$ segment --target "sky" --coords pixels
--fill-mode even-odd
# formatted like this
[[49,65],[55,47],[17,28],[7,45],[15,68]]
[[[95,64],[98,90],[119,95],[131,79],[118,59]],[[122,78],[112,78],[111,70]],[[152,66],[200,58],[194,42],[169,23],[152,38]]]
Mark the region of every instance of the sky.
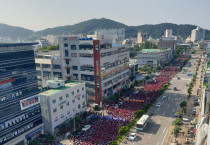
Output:
[[36,31],[54,27],[58,26],[71,25],[84,21],[95,18],[105,18],[120,22],[130,26],[134,26],[146,24],[157,24],[167,22],[179,24],[191,24],[200,26],[206,29],[210,29],[210,13],[209,9],[210,5],[210,0],[0,0],[0,23],[8,24],[9,25],[22,27]]

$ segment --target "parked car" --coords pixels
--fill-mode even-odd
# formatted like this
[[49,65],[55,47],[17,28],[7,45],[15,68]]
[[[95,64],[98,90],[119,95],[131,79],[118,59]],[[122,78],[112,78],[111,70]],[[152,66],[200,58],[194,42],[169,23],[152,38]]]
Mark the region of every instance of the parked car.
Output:
[[135,140],[137,136],[136,133],[131,133],[128,138],[128,140],[133,141]]
[[160,108],[161,104],[162,103],[157,103],[156,106],[158,108]]
[[195,115],[196,113],[196,106],[195,108],[194,106],[192,115]]
[[92,126],[88,125],[85,125],[82,129],[82,131],[86,131]]
[[173,90],[176,91],[177,89],[175,86]]
[[155,114],[151,111],[149,111],[148,114],[149,116],[153,116]]

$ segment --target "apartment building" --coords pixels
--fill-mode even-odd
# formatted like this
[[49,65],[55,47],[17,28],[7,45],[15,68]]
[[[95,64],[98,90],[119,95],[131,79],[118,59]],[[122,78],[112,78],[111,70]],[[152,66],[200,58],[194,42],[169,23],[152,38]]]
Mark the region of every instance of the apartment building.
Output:
[[39,86],[44,87],[45,87],[45,80],[48,80],[53,78],[56,77],[60,79],[62,78],[61,62],[60,57],[60,51],[35,51],[35,59],[37,74],[38,82]]
[[41,112],[40,104],[40,100],[35,67],[34,52],[32,46],[37,43],[13,43],[9,44],[0,44],[0,144],[9,145],[26,145],[29,141],[34,139],[39,136],[39,134],[43,133],[43,128]]
[[113,43],[107,40],[94,40],[91,38],[64,37],[63,37],[59,37],[59,44],[62,63],[62,75],[64,79],[76,80],[80,80],[85,81],[86,86],[86,90],[88,95],[89,100],[95,101],[97,103],[102,102],[103,98],[111,95],[115,93],[121,89],[126,85],[129,80],[129,46],[125,45]]
[[40,93],[40,101],[41,107],[44,126],[44,130],[46,133],[49,132],[53,134],[55,133],[58,126],[62,124],[64,122],[69,120],[75,116],[75,114],[83,112],[86,110],[86,95],[85,84],[84,82],[68,81],[59,80],[55,78],[54,80],[48,80],[47,83],[48,83],[49,89],[45,91]]
[[197,42],[201,40],[205,40],[205,29],[200,28],[202,27],[197,27],[197,28],[192,30],[191,33],[191,42]]

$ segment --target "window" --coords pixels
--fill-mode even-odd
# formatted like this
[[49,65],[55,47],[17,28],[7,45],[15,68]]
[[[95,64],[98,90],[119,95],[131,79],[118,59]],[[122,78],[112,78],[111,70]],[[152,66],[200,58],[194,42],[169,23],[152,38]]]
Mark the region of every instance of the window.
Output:
[[67,68],[67,74],[70,74],[70,68]]
[[57,102],[56,101],[55,99],[53,100],[52,101],[53,104]]
[[74,95],[74,91],[73,90],[72,95]]
[[83,86],[82,91],[84,91],[84,87]]
[[42,64],[42,68],[50,68],[50,64]]
[[37,66],[35,67],[40,67],[40,64],[38,63],[34,64]]
[[71,50],[76,50],[76,45],[71,45]]
[[69,94],[66,94],[66,98],[70,97],[69,96]]
[[71,57],[77,57],[77,53],[71,53]]
[[78,74],[73,74],[73,78],[76,80],[78,80]]
[[53,110],[53,113],[57,112],[57,109],[55,107]]
[[72,66],[73,70],[78,70],[78,67],[76,66]]
[[77,93],[79,93],[79,89],[77,89]]
[[79,103],[78,108],[80,108],[80,104]]
[[66,60],[66,64],[68,65],[69,64],[69,60]]
[[64,47],[68,47],[68,43],[64,43]]
[[61,104],[60,109],[63,109],[63,105],[62,106]]
[[59,97],[60,102],[62,99],[63,101],[62,97],[63,96]]
[[82,98],[86,97],[84,96],[86,95],[82,95]]
[[67,102],[66,105],[69,106],[69,102]]
[[74,100],[73,98],[72,103],[75,103],[75,99]]
[[68,50],[65,50],[65,57],[68,57],[69,55]]
[[61,65],[53,65],[53,69],[61,69]]
[[80,100],[80,97],[78,97],[78,100]]
[[85,106],[85,102],[83,102],[83,106]]

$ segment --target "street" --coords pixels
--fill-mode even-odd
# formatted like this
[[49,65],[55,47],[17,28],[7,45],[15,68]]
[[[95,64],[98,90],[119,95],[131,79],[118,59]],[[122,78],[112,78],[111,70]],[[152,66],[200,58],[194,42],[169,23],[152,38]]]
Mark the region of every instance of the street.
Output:
[[[136,131],[134,127],[131,132],[135,132],[137,133],[137,137],[135,141],[129,141],[125,138],[121,144],[122,145],[143,145],[147,144],[154,145],[169,145],[172,137],[171,132],[172,134],[172,122],[175,120],[174,115],[175,113],[178,109],[181,102],[187,99],[187,92],[188,86],[185,84],[190,84],[192,77],[193,76],[188,76],[188,74],[194,74],[196,67],[197,63],[196,59],[190,59],[188,63],[186,65],[181,72],[180,72],[171,80],[171,84],[168,89],[163,93],[167,95],[167,98],[165,99],[162,98],[163,95],[161,95],[149,110],[153,112],[154,114],[151,118],[146,128],[141,132]],[[192,102],[188,107],[188,117],[191,117],[193,108],[194,107]],[[161,103],[161,107],[160,108],[156,108],[156,103]],[[176,89],[178,90],[174,91],[174,87],[178,88]]]

